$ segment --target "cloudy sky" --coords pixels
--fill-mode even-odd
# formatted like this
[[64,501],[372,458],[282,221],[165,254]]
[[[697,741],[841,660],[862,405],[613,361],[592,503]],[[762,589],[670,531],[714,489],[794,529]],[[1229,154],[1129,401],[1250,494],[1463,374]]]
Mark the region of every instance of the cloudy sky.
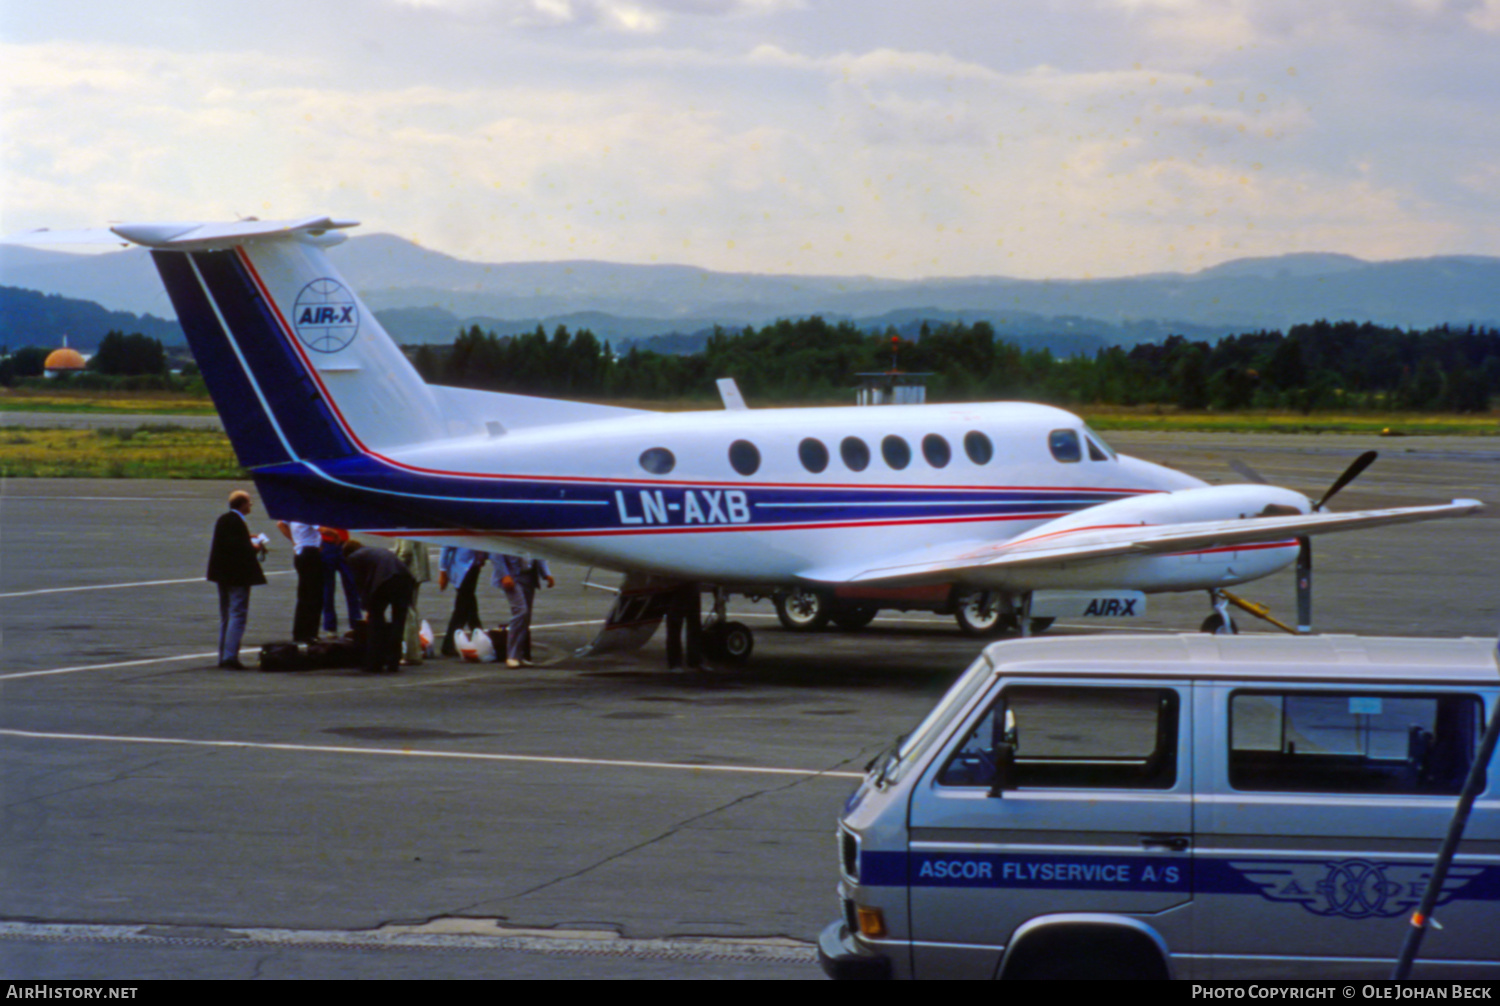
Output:
[[1453,253],[1500,254],[1500,0],[509,0],[0,0],[0,233],[119,220],[273,218],[331,212],[456,255],[493,261],[577,259],[686,263],[733,271],[930,276],[1089,277],[1201,268],[1236,257],[1331,250],[1376,259]]

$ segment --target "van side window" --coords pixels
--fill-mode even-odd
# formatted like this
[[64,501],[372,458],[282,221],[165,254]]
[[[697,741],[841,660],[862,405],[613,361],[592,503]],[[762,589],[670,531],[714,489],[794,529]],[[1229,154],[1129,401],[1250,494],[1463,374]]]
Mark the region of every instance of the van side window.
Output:
[[941,771],[937,782],[947,786],[991,786],[997,778],[997,766],[1007,743],[1014,751],[1012,777],[1017,788],[1171,789],[1177,778],[1178,699],[1176,690],[1150,688],[1025,686],[1008,687]]
[[1461,791],[1481,730],[1481,702],[1473,695],[1384,694],[1365,692],[1277,692],[1243,691],[1231,696],[1229,771],[1231,786],[1236,790],[1282,792],[1402,794],[1456,794]]

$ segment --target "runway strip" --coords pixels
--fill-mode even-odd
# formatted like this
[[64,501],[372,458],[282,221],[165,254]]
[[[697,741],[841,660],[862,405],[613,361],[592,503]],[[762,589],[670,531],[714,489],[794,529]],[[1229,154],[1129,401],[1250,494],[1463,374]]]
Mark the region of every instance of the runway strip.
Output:
[[145,737],[120,735],[76,734],[0,729],[0,735],[25,739],[178,746],[349,755],[396,757],[641,769],[683,772],[789,776],[806,778],[863,779],[863,772],[833,771],[756,766],[706,765],[551,756],[534,756],[468,752],[451,752],[282,743]]

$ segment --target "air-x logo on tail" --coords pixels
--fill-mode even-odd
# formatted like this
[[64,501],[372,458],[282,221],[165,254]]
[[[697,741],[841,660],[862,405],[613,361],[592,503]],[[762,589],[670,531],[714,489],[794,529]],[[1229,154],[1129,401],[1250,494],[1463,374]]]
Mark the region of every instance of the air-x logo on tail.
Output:
[[338,281],[330,278],[320,278],[308,283],[297,296],[293,311],[293,324],[301,340],[308,348],[325,353],[334,353],[346,348],[355,338],[359,325],[358,306],[353,294]]

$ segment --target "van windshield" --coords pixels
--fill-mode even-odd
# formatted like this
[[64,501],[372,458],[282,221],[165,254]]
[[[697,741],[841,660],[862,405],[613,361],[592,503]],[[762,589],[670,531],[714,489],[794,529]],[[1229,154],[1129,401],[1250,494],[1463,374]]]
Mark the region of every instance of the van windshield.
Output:
[[917,727],[896,744],[891,752],[875,770],[876,786],[896,781],[903,775],[906,767],[914,762],[941,736],[958,713],[965,708],[976,693],[985,686],[994,674],[994,668],[987,655],[982,653],[979,657],[951,688]]

